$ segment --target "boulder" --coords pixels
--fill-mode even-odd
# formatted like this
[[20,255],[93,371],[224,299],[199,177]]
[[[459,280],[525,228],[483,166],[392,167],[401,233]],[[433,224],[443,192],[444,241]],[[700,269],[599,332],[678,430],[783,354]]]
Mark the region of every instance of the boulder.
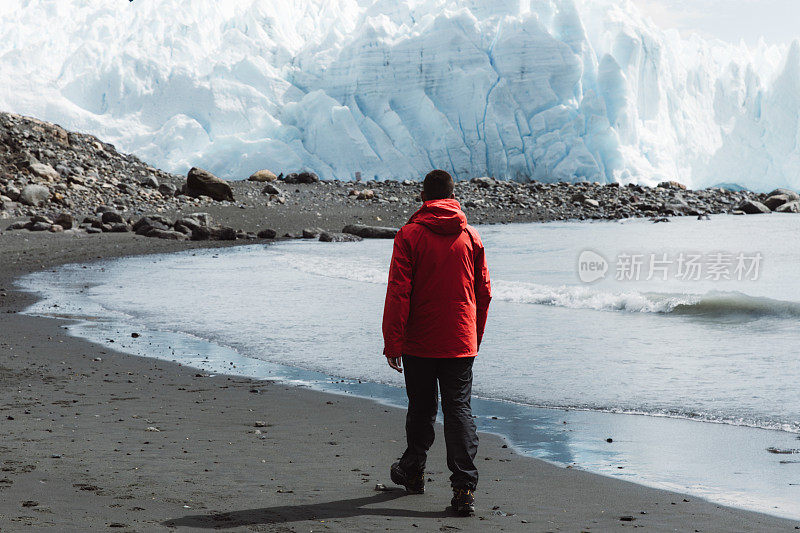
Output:
[[236,240],[237,236],[237,232],[233,228],[227,227],[210,227],[202,226],[191,232],[191,239],[194,241],[216,240],[225,241],[229,241]]
[[18,201],[25,205],[37,207],[46,204],[49,200],[51,195],[50,191],[46,186],[32,184],[24,186],[20,193]]
[[188,237],[182,233],[172,230],[168,230],[154,229],[146,236],[169,240],[184,240]]
[[791,201],[790,196],[785,194],[779,194],[768,197],[764,202],[764,206],[765,204],[770,210],[774,211],[781,206]]
[[177,190],[175,186],[169,183],[160,183],[157,189],[163,196],[168,197],[174,197]]
[[207,196],[217,201],[222,201],[226,200],[230,201],[234,200],[232,189],[227,182],[202,169],[194,167],[188,172],[186,186],[186,192],[191,196]]
[[151,188],[158,189],[159,187],[159,182],[155,176],[150,175],[139,181],[140,185]]
[[261,193],[265,195],[279,195],[281,194],[281,190],[279,189],[274,185],[270,183],[267,183],[262,190]]
[[55,224],[50,226],[49,231],[52,233],[60,233],[64,231],[64,229],[61,225]]
[[779,188],[774,190],[767,195],[769,197],[784,195],[788,196],[790,201],[800,201],[800,194],[792,190],[783,188]]
[[227,227],[219,227],[215,228],[212,228],[209,236],[211,240],[230,241],[236,240],[237,236],[237,232],[233,228]]
[[573,194],[570,198],[570,202],[573,203],[582,203],[586,201],[587,199],[586,195],[583,193],[578,192],[578,193]]
[[10,184],[5,187],[5,195],[13,201],[18,201],[20,197],[21,193],[19,189],[15,186]]
[[681,198],[673,198],[663,204],[659,211],[663,214],[682,215],[693,214],[694,210],[690,207],[686,201]]
[[290,184],[306,184],[319,182],[319,178],[316,174],[312,172],[307,172],[305,171],[300,173],[290,173],[284,178],[284,182]]
[[736,210],[740,211],[746,214],[762,214],[771,213],[771,210],[767,206],[762,203],[755,200],[745,200],[738,206]]
[[274,173],[269,170],[263,169],[257,171],[251,175],[248,179],[248,181],[261,182],[269,182],[276,181],[278,178]]
[[342,233],[352,234],[364,238],[378,238],[393,239],[399,230],[396,228],[372,226],[354,224],[352,225],[348,225],[343,228]]
[[191,219],[195,220],[199,224],[203,226],[210,226],[212,221],[211,214],[204,212],[195,212],[185,216],[184,219]]
[[124,222],[112,222],[114,223],[103,224],[102,228],[104,232],[117,233],[125,233],[130,231],[129,225]]
[[307,239],[314,239],[316,238],[324,231],[319,228],[304,228],[302,231],[302,238]]
[[588,206],[592,207],[597,208],[601,205],[600,204],[597,200],[590,198],[586,198],[583,203]]
[[141,218],[133,226],[133,231],[138,235],[142,235],[149,236],[150,232],[154,230],[158,230],[163,231],[170,230],[169,221],[162,217],[149,215]]
[[474,184],[481,188],[488,188],[493,186],[497,184],[497,180],[493,178],[484,176],[485,177],[478,177],[470,179],[470,183]]
[[665,181],[658,184],[658,187],[669,189],[686,190],[687,188],[686,186],[676,181]]
[[265,239],[273,239],[275,238],[277,234],[275,230],[271,229],[264,229],[260,231],[259,231],[257,235],[258,238]]
[[59,173],[51,166],[47,164],[36,162],[29,164],[29,168],[32,173],[37,176],[51,181],[57,181],[60,177]]
[[101,216],[101,220],[103,224],[112,224],[125,223],[125,221],[121,214],[115,211],[104,211]]
[[775,211],[778,213],[800,213],[800,201],[791,201],[786,203],[785,203],[778,207]]
[[75,219],[71,214],[67,213],[59,213],[54,220],[54,224],[61,226],[64,230],[72,229],[75,224]]
[[323,231],[319,236],[319,240],[323,242],[355,242],[363,240],[362,237],[355,235],[347,233],[340,233]]
[[48,223],[43,221],[38,221],[40,222],[35,222],[26,226],[31,231],[48,231],[52,225]]

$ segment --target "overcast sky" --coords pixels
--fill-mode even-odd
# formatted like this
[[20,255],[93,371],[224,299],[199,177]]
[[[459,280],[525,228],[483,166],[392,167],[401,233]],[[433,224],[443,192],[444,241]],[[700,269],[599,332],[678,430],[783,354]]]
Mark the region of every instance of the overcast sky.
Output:
[[646,13],[650,15],[656,23],[665,28],[675,28],[685,35],[694,32],[734,42],[738,42],[743,37],[747,43],[755,43],[761,35],[769,43],[783,43],[800,38],[800,0],[633,0]]

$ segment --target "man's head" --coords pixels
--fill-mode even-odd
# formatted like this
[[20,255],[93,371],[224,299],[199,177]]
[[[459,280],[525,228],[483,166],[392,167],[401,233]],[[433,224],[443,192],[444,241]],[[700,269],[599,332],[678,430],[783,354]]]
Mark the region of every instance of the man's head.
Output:
[[454,182],[450,174],[442,170],[434,170],[426,175],[423,185],[422,200],[424,201],[440,199],[454,198]]

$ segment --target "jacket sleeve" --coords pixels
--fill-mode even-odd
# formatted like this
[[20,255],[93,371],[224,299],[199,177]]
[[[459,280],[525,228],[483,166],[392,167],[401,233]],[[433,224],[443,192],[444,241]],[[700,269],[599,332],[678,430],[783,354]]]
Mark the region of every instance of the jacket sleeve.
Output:
[[409,243],[402,230],[397,233],[395,238],[392,258],[389,273],[387,292],[385,302],[383,319],[384,353],[387,357],[398,357],[402,355],[405,333],[405,329],[409,313],[412,284],[412,278],[413,262]]
[[489,273],[485,258],[485,251],[482,243],[478,239],[474,259],[476,310],[476,325],[478,348],[480,347],[484,331],[487,318],[489,305],[491,300],[491,286]]

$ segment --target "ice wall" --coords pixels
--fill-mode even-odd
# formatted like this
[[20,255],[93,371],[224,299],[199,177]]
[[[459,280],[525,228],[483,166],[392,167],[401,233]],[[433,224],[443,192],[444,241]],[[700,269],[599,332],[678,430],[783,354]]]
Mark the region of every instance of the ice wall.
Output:
[[245,177],[260,167],[284,172],[308,167],[324,177],[351,178],[357,170],[365,177],[417,178],[433,167],[448,169],[462,179],[479,175],[542,180],[652,182],[673,178],[695,187],[733,181],[758,189],[786,185],[800,188],[800,45],[748,47],[697,38],[683,39],[674,31],[661,31],[627,0],[231,0],[225,2],[30,0],[4,3],[0,23],[0,109],[29,114],[101,136],[159,166],[179,172],[198,164],[227,177]]

